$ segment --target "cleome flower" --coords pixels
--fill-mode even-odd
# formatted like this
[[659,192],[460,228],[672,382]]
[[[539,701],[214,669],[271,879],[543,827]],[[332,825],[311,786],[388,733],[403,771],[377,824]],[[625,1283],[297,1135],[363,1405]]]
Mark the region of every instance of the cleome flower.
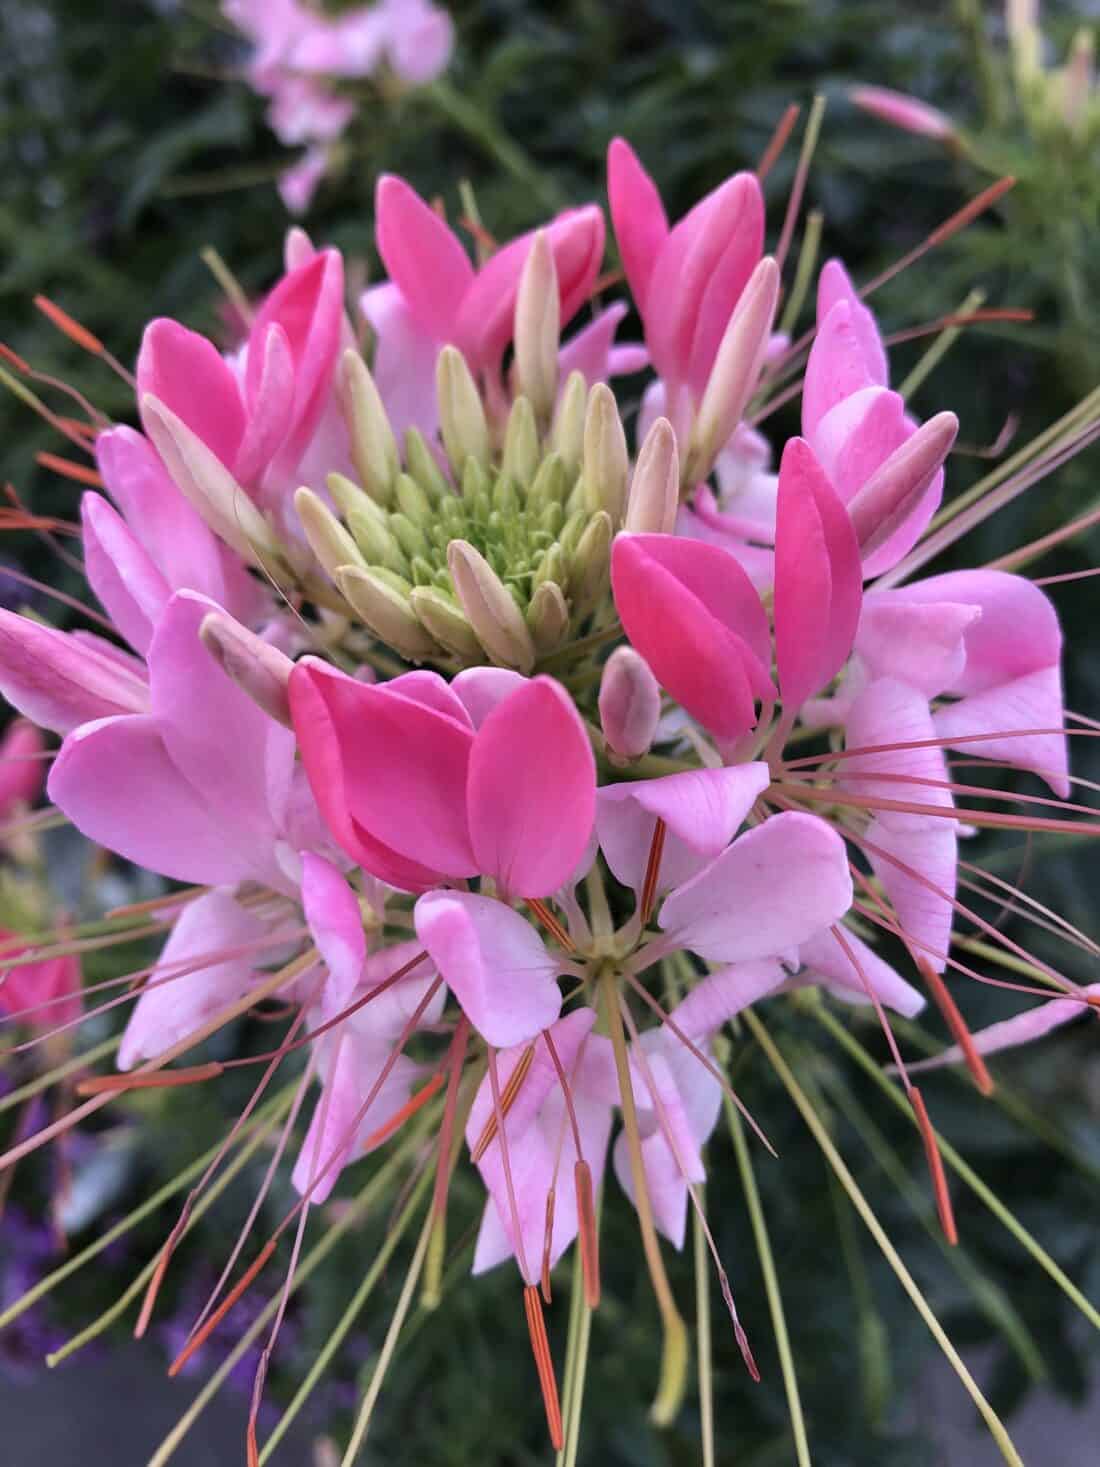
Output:
[[[1023,454],[1020,467],[944,505],[958,420],[946,407],[920,425],[893,388],[877,320],[838,260],[820,271],[815,326],[793,345],[774,325],[787,244],[768,256],[761,179],[738,173],[670,228],[653,184],[621,139],[608,155],[613,228],[646,343],[615,343],[628,303],[597,301],[606,238],[599,208],[571,209],[473,264],[457,233],[400,178],[378,180],[375,228],[388,279],[347,302],[341,256],[292,231],[285,268],[231,357],[177,321],[152,321],[138,352],[133,425],[69,430],[98,468],[51,460],[86,482],[79,523],[96,632],[0,610],[0,691],[27,721],[59,738],[46,790],[59,819],[172,886],[106,919],[108,934],[163,937],[155,962],[81,1009],[48,961],[71,962],[87,934],[79,927],[22,944],[0,1003],[39,1043],[132,1003],[112,1070],[80,1076],[81,1105],[8,1147],[6,1166],[136,1090],[214,1084],[235,1068],[257,1079],[140,1283],[139,1335],[149,1327],[166,1274],[228,1157],[271,1137],[274,1156],[216,1288],[171,1369],[184,1368],[282,1246],[287,1282],[242,1339],[271,1322],[246,1437],[253,1462],[264,1374],[289,1297],[329,1244],[393,1184],[393,1224],[345,1318],[345,1331],[410,1226],[421,1223],[391,1340],[419,1283],[427,1306],[439,1302],[463,1157],[484,1184],[471,1270],[516,1265],[551,1442],[576,1452],[588,1317],[601,1303],[599,1208],[632,1203],[664,1338],[653,1418],[666,1425],[679,1413],[688,1374],[687,1331],[661,1244],[709,1246],[746,1368],[759,1373],[704,1211],[718,1120],[771,1149],[729,1053],[770,1062],[866,1219],[868,1207],[769,1028],[796,1010],[840,1031],[917,1128],[946,1239],[958,1236],[939,1140],[894,1028],[933,1000],[953,1041],[935,1062],[965,1061],[980,1092],[995,1088],[983,1056],[1095,1009],[1097,989],[1054,970],[958,894],[997,895],[991,873],[959,859],[959,838],[987,827],[1096,834],[1087,807],[1069,804],[1068,733],[1061,689],[1059,620],[1044,591],[1024,576],[988,566],[917,577],[933,556],[1087,440],[1080,422]],[[974,1036],[963,1017],[969,981],[1014,987],[1045,1001]],[[545,1315],[568,1257],[577,1302],[562,1399]],[[286,1154],[297,1199],[230,1285]],[[656,375],[633,447],[611,381],[649,362]],[[960,780],[954,760],[1046,781],[1054,798]],[[846,1027],[860,1006],[880,1025],[901,1091]],[[803,433],[771,446],[760,426],[797,391]],[[361,1444],[393,1345],[385,1344],[346,1461]],[[963,1377],[1008,1460],[1019,1461],[991,1405]],[[256,1052],[249,1017],[278,1021],[279,1041]],[[88,346],[84,329],[47,302],[54,323]],[[360,315],[374,328],[370,358],[358,346]],[[298,39],[317,58],[332,36]]]

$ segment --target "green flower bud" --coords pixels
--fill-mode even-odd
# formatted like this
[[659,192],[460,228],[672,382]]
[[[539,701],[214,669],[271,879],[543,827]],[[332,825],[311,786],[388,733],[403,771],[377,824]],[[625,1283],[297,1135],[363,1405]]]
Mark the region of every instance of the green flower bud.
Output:
[[526,397],[520,396],[514,401],[509,417],[505,434],[500,475],[513,479],[516,483],[525,487],[530,484],[538,469],[540,452],[539,436],[532,402]]
[[335,517],[318,496],[307,487],[300,487],[294,495],[294,505],[308,542],[315,556],[329,576],[335,580],[338,568],[353,565],[365,566],[366,562],[351,534]]
[[439,414],[444,447],[455,473],[461,476],[467,461],[472,458],[485,468],[489,466],[491,454],[489,429],[480,395],[477,386],[464,357],[455,347],[447,345],[443,348],[438,359],[436,377]]
[[505,586],[487,560],[466,540],[454,540],[448,548],[448,563],[457,596],[481,644],[495,661],[525,673],[530,672],[535,659],[534,645],[523,617],[510,590]]
[[397,445],[382,401],[368,367],[356,349],[348,348],[341,358],[337,376],[337,389],[349,435],[352,460],[365,490],[382,505],[389,505],[399,466]]
[[536,649],[541,656],[556,649],[564,639],[569,627],[569,609],[560,586],[552,580],[545,580],[537,587],[527,610],[526,617]]
[[406,431],[404,439],[407,472],[434,500],[452,496],[452,491],[436,459],[419,430],[411,426]]
[[575,473],[580,468],[583,455],[584,429],[588,395],[587,385],[583,376],[579,371],[574,371],[568,377],[559,402],[551,433],[551,444],[569,470]]
[[410,604],[423,626],[441,645],[467,662],[476,663],[483,659],[483,649],[468,620],[453,598],[444,591],[433,586],[416,586],[409,595]]
[[585,489],[585,502],[590,511],[606,510],[616,526],[621,524],[625,506],[629,458],[624,430],[613,394],[605,383],[596,383],[589,395],[584,427],[582,477]]
[[355,612],[374,634],[408,660],[418,661],[439,655],[438,645],[419,621],[409,601],[410,587],[397,577],[354,566],[346,566],[338,572],[337,579],[340,590]]

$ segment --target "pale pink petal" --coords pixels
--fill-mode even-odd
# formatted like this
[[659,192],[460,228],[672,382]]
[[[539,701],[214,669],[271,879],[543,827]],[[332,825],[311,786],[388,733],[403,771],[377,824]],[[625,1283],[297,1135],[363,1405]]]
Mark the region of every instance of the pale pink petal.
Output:
[[[416,1014],[438,977],[434,964],[426,957],[420,940],[411,939],[392,944],[367,955],[362,985],[365,990],[383,989],[347,1020],[361,1037],[374,1043],[393,1044],[417,1015],[417,1028],[425,1028],[438,1022],[446,1002],[447,988],[441,983],[421,1012]],[[407,975],[386,987],[382,987],[400,971],[407,968]]]
[[501,891],[512,897],[545,897],[567,882],[589,840],[595,813],[595,764],[589,737],[568,693],[550,677],[536,677],[511,693],[487,716],[474,741],[470,757],[467,790],[469,829],[478,872],[494,876]]
[[389,26],[388,50],[394,71],[405,80],[414,84],[424,84],[434,79],[446,68],[453,50],[454,28],[451,18],[445,9],[419,0],[389,0],[384,8]]
[[[852,750],[913,743],[919,747],[889,748],[880,753],[853,754],[841,763],[843,787],[862,796],[907,802],[946,809],[954,805],[950,790],[941,787],[949,778],[942,750],[931,742],[938,738],[925,696],[893,678],[880,678],[871,683],[853,702],[846,719],[846,747]],[[943,824],[943,816],[887,810],[880,812],[881,823],[900,829]]]
[[555,979],[559,968],[530,923],[499,900],[464,893],[436,891],[419,898],[415,910],[416,933],[475,1028],[489,1044],[504,1048],[533,1038],[557,1018],[562,999]]
[[587,325],[573,335],[561,348],[558,359],[559,381],[563,384],[571,372],[580,371],[589,386],[599,381],[605,381],[612,373],[613,343],[619,325],[629,310],[625,303],[619,302],[604,309]]
[[871,822],[865,834],[865,847],[873,868],[898,917],[899,924],[919,955],[940,972],[944,968],[951,937],[957,864],[957,833],[955,822],[945,818],[927,823],[911,818],[908,824],[887,825],[881,818]]
[[888,123],[908,132],[945,142],[955,137],[956,131],[954,124],[948,115],[915,97],[892,89],[870,85],[862,85],[848,89],[848,97],[856,106]]
[[778,679],[786,712],[791,713],[832,680],[849,656],[856,633],[862,599],[862,571],[858,544],[849,517],[805,439],[791,438],[785,448],[779,474],[775,548],[775,630]]
[[660,251],[669,233],[668,222],[658,189],[644,169],[630,145],[623,138],[615,138],[609,146],[607,160],[607,182],[611,213],[617,242],[630,289],[639,312],[644,316],[651,277]]
[[1016,767],[1040,773],[1056,794],[1065,799],[1070,793],[1066,736],[1061,733],[1036,733],[1014,738],[997,738],[995,734],[1031,729],[1057,730],[1064,727],[1064,711],[1060,669],[1053,665],[938,708],[932,718],[936,735],[955,746],[964,756],[977,756],[1006,762]]
[[868,386],[843,397],[805,433],[819,460],[844,503],[849,501],[888,457],[911,436],[916,427],[905,414],[903,401],[897,393],[877,386]]
[[728,845],[759,795],[768,787],[772,777],[766,763],[756,762],[713,769],[689,771],[660,778],[605,785],[598,791],[597,828],[600,844],[612,872],[620,882],[638,891],[643,883],[651,840],[657,817],[665,822],[667,829],[658,882],[659,891],[679,886],[695,875]]
[[255,355],[260,365],[249,401],[249,418],[234,466],[234,474],[245,487],[257,483],[284,441],[293,421],[295,389],[295,365],[290,343],[285,330],[275,320],[267,325],[262,335],[254,336],[249,345],[249,358]]
[[373,374],[395,434],[400,439],[409,427],[416,427],[430,442],[438,429],[438,410],[435,388],[435,365],[440,348],[446,337],[423,325],[415,316],[396,286],[388,283],[370,288],[361,298],[361,309],[376,334]]
[[834,992],[848,1001],[869,1001],[868,988],[882,1004],[909,1018],[915,1017],[925,1006],[924,996],[904,980],[866,943],[846,927],[843,932],[844,945],[829,930],[816,934],[800,946],[799,956],[811,979],[819,979]]
[[86,573],[89,585],[119,631],[136,651],[143,655],[147,652],[156,626],[170,598],[170,588],[159,571],[131,533],[120,515],[98,494],[87,492],[81,498],[82,540]]
[[191,1033],[246,992],[253,982],[255,965],[267,956],[263,948],[249,952],[266,934],[260,919],[239,904],[229,890],[213,890],[189,903],[177,918],[156,966],[129,1020],[118,1054],[118,1067],[126,1071],[141,1060],[155,1056]]
[[[1093,1000],[1092,1006],[1080,998],[1056,998],[1033,1006],[1009,1018],[972,1032],[972,1042],[980,1054],[988,1055],[1034,1042],[1067,1023],[1095,1012],[1100,994],[1100,982],[1082,988],[1082,996]],[[952,1045],[935,1057],[907,1065],[909,1071],[922,1071],[964,1062],[965,1056],[958,1046]]]
[[958,683],[967,657],[964,635],[981,613],[978,607],[945,600],[923,604],[911,601],[907,588],[871,593],[864,600],[855,647],[873,677],[890,676],[931,698]]
[[479,666],[462,670],[454,678],[449,686],[462,702],[475,730],[480,728],[488,716],[504,698],[524,684],[526,680],[523,675],[510,669],[487,666]]
[[660,911],[659,925],[680,944],[711,962],[744,962],[783,953],[841,917],[851,905],[852,886],[843,839],[820,819],[789,811],[775,816],[740,837],[700,874],[668,896]]
[[11,705],[37,725],[64,735],[82,723],[119,714],[141,712],[148,708],[148,691],[144,682],[119,659],[87,641],[0,608],[0,692]]
[[361,977],[366,957],[366,938],[358,900],[338,868],[326,859],[311,852],[303,852],[301,892],[303,908],[312,937],[328,969],[329,976],[323,994],[326,1009],[335,1014],[347,1006],[353,989]]

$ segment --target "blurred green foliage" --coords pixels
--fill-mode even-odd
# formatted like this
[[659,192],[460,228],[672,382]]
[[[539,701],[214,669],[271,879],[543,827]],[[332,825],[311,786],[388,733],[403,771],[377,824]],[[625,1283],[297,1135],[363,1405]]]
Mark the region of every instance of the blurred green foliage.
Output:
[[[306,224],[318,239],[339,244],[364,280],[373,272],[371,190],[380,170],[398,171],[458,215],[458,181],[469,181],[486,228],[503,239],[563,203],[603,197],[603,152],[615,132],[628,136],[656,177],[674,216],[736,168],[754,166],[786,104],[823,92],[830,103],[807,197],[825,216],[825,243],[863,280],[921,240],[984,182],[974,164],[860,115],[844,99],[847,84],[867,80],[911,91],[970,124],[981,167],[1019,172],[1022,184],[1003,208],[881,291],[875,305],[888,332],[949,313],[978,284],[992,303],[1033,306],[1036,323],[967,333],[916,398],[919,412],[954,407],[968,444],[992,443],[1011,414],[1027,436],[1073,404],[1096,357],[1092,261],[1076,316],[1056,235],[1077,205],[1094,255],[1095,169],[1071,198],[1052,199],[1026,129],[969,116],[976,71],[971,4],[919,12],[877,0],[486,0],[455,5],[459,49],[442,85],[399,97],[373,87]],[[76,385],[111,415],[133,412],[126,386],[49,327],[29,303],[46,292],[130,361],[149,317],[167,313],[218,336],[218,290],[198,252],[213,245],[251,293],[276,276],[287,219],[272,182],[289,158],[264,126],[263,105],[237,78],[243,49],[211,4],[21,0],[0,10],[0,336],[26,359]],[[779,1163],[753,1153],[780,1274],[818,1467],[933,1462],[912,1390],[934,1347],[866,1235],[837,1199],[822,1160],[757,1049],[738,1039],[738,1087],[782,1154]],[[417,1324],[389,1377],[369,1459],[391,1462],[526,1464],[546,1460],[545,1435],[513,1276],[507,1270],[452,1290],[439,1313]],[[1031,1123],[1007,1118],[950,1075],[928,1083],[929,1106],[947,1134],[1087,1292],[1098,1293],[1096,1067],[1093,1036],[1080,1033],[1000,1067],[1024,1097]],[[880,1134],[925,1199],[919,1145],[806,1011],[794,1005],[774,1027],[821,1101],[839,1144],[952,1335],[963,1347],[993,1338],[994,1326],[927,1228],[929,1205],[917,1217],[873,1155]],[[694,1406],[674,1431],[659,1435],[645,1424],[659,1341],[633,1217],[611,1183],[604,1220],[605,1301],[594,1327],[582,1462],[670,1467],[699,1461]],[[754,1467],[791,1463],[791,1438],[761,1280],[730,1144],[719,1132],[711,1148],[710,1208],[720,1249],[765,1377],[758,1388],[747,1379],[714,1291],[718,1463]],[[1079,1398],[1091,1355],[1069,1305],[980,1207],[957,1191],[960,1228],[972,1267],[1009,1302],[1054,1388]],[[304,1342],[278,1366],[273,1391],[284,1399],[338,1316],[389,1222],[379,1214],[311,1284],[296,1320]],[[969,538],[965,562],[978,564],[1055,527],[1095,498],[1091,454]],[[223,1107],[182,1093],[149,1108],[132,1201],[218,1134]],[[1001,852],[1001,872],[1088,929],[1095,909],[1095,876],[1073,850],[1042,839]],[[77,488],[35,467],[34,451],[61,445],[17,402],[0,398],[2,473],[35,508],[73,516]],[[1068,584],[1059,600],[1071,645],[1067,671],[1070,707],[1100,706],[1091,581]],[[83,1321],[119,1291],[135,1260],[69,1286],[66,1315]],[[470,1256],[480,1194],[470,1179],[457,1183],[452,1270],[460,1282]],[[1019,1347],[999,1344],[993,1387],[995,1405],[1008,1410],[1030,1383]],[[228,1201],[182,1258],[219,1259],[241,1210]],[[403,1275],[399,1253],[359,1327],[376,1346]],[[768,180],[771,237],[777,234],[797,152],[797,134]],[[1044,560],[1047,574],[1088,567],[1096,537]],[[55,578],[40,545],[11,545],[3,553]],[[982,460],[954,459],[951,482],[961,488],[982,470]],[[1003,1012],[1000,996],[973,994],[977,1023]],[[693,1291],[690,1250],[672,1272],[685,1303]],[[894,354],[899,381],[924,347],[914,342]],[[147,1223],[134,1250],[149,1257],[163,1230]],[[997,16],[977,18],[984,46],[996,43]],[[555,1355],[564,1354],[563,1308],[551,1322]],[[1049,1129],[1078,1157],[1051,1159]],[[1059,963],[1064,950],[1037,940],[1037,951]]]

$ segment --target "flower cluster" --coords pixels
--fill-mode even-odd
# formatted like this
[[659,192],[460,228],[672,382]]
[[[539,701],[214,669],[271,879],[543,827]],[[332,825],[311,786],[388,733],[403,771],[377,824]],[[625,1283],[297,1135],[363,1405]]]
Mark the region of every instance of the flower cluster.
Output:
[[[727,1021],[768,999],[809,987],[851,1003],[911,1017],[933,996],[982,1089],[991,1083],[982,1059],[1006,1034],[971,1035],[942,974],[972,974],[952,946],[961,835],[987,825],[1062,828],[1038,795],[1009,817],[954,780],[944,750],[1039,776],[1060,799],[1069,793],[1057,615],[1037,585],[998,567],[918,575],[973,519],[940,509],[958,420],[945,410],[921,423],[895,387],[876,318],[838,260],[819,271],[814,328],[796,343],[775,322],[783,268],[765,249],[765,200],[757,174],[737,173],[670,226],[653,180],[621,139],[609,151],[610,220],[644,340],[618,343],[628,303],[602,303],[605,221],[599,207],[574,208],[475,265],[446,221],[399,178],[379,180],[375,232],[388,279],[349,304],[340,254],[291,231],[284,269],[231,357],[176,320],[153,320],[137,354],[136,427],[106,426],[93,435],[101,486],[81,498],[84,567],[110,636],[0,611],[0,688],[22,715],[62,738],[47,786],[51,802],[94,843],[184,886],[141,908],[170,935],[139,993],[117,1054],[121,1074],[84,1081],[88,1109],[132,1088],[204,1083],[253,1056],[173,1066],[217,1030],[272,997],[293,1015],[256,1092],[292,1052],[309,1059],[286,1104],[285,1147],[314,1078],[320,1088],[294,1162],[298,1225],[364,1155],[436,1129],[439,1138],[419,1266],[437,1290],[451,1174],[463,1134],[486,1191],[472,1267],[517,1263],[552,1437],[560,1446],[564,1426],[541,1306],[558,1260],[576,1243],[587,1306],[600,1299],[596,1206],[608,1161],[635,1208],[666,1334],[658,1419],[675,1413],[685,1378],[684,1329],[664,1269],[658,1235],[681,1247],[723,1101],[741,1110],[713,1043]],[[952,1208],[924,1101],[901,1066],[949,1237]],[[651,368],[633,454],[611,381]],[[1030,1018],[1040,1028],[1086,1011],[1096,994],[1044,970],[1061,995]],[[773,452],[760,427],[797,392],[803,430]],[[182,1352],[198,1347],[270,1254],[273,1241]],[[151,1280],[143,1322],[189,1215],[186,1207]],[[721,1274],[747,1364],[756,1367]]]
[[448,13],[428,0],[375,0],[330,17],[302,0],[223,0],[223,13],[254,45],[246,70],[247,81],[256,92],[269,99],[268,123],[282,144],[305,147],[298,161],[283,171],[278,189],[288,210],[295,214],[304,213],[329,166],[329,148],[346,130],[357,112],[355,101],[338,90],[339,84],[373,76],[386,66],[403,84],[420,85],[435,79],[447,66],[453,43],[453,27]]

